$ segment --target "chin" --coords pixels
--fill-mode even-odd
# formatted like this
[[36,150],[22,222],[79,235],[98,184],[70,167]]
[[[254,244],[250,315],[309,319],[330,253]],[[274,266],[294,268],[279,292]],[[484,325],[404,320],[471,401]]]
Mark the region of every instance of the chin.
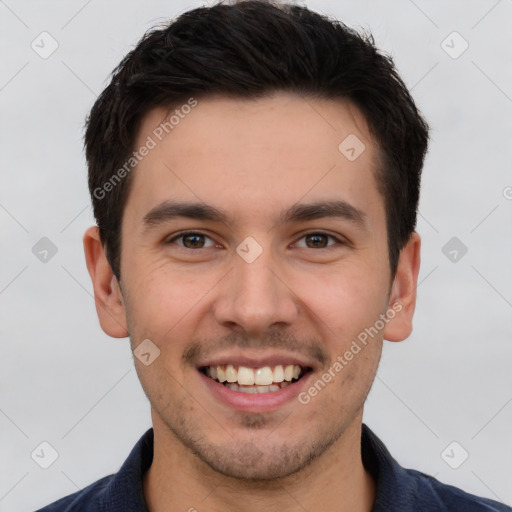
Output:
[[[307,463],[297,460],[287,458],[276,461],[271,455],[265,454],[261,454],[257,448],[253,450],[246,450],[245,453],[249,455],[245,461],[223,460],[216,459],[215,461],[204,460],[214,471],[227,477],[238,480],[243,480],[249,482],[266,482],[291,476],[301,470]],[[240,458],[243,456],[241,452]]]
[[298,439],[292,444],[277,439],[277,444],[272,445],[266,435],[257,442],[250,441],[233,443],[235,444],[221,447],[217,446],[213,447],[202,446],[195,450],[195,454],[214,471],[230,478],[254,483],[259,481],[264,482],[288,477],[300,471],[325,452],[334,441],[333,439],[323,443],[312,443],[304,439]]

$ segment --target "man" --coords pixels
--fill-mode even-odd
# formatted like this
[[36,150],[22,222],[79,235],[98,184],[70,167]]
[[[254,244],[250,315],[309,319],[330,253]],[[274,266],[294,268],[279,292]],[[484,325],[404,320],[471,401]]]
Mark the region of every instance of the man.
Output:
[[121,63],[90,113],[85,140],[90,189],[97,223],[83,237],[101,328],[112,337],[130,337],[138,376],[151,405],[153,428],[144,434],[118,473],[107,477],[40,510],[51,511],[327,511],[511,511],[509,507],[441,483],[426,474],[401,468],[362,420],[364,403],[377,371],[383,340],[402,341],[411,333],[420,258],[420,239],[415,230],[420,178],[428,137],[427,126],[389,59],[378,52],[371,42],[343,25],[298,6],[249,1],[188,11],[168,26],[149,33]]

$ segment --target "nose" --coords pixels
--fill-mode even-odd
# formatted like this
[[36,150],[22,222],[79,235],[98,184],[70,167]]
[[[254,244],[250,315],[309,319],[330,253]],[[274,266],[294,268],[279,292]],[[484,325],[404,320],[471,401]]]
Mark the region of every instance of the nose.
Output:
[[244,330],[247,335],[256,337],[261,336],[271,328],[286,328],[290,326],[296,321],[299,311],[297,298],[293,291],[282,265],[272,258],[270,249],[264,251],[255,261],[248,263],[236,253],[233,257],[233,263],[234,267],[225,280],[220,284],[214,307],[214,314],[217,322],[225,328]]

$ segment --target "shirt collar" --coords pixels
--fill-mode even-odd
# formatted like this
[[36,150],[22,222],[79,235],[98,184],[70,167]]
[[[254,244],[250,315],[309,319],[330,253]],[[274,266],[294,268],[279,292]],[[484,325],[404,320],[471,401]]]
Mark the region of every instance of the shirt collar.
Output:
[[414,489],[412,488],[411,479],[406,469],[400,466],[387,449],[383,443],[371,430],[367,425],[362,424],[361,450],[363,465],[373,478],[376,485],[376,492],[374,506],[371,512],[389,512],[389,510],[396,510],[397,503],[405,501],[414,496]]
[[143,489],[143,479],[144,473],[150,468],[153,458],[154,434],[153,427],[146,431],[133,448],[125,462],[109,483],[105,495],[105,509],[114,512],[149,512],[145,501]]

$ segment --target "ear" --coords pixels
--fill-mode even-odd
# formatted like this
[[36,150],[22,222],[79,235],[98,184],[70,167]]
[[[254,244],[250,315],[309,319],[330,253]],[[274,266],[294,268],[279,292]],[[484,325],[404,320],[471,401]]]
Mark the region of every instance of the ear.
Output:
[[117,338],[127,337],[128,335],[124,303],[120,288],[116,278],[107,259],[99,234],[99,229],[96,225],[86,229],[83,240],[86,263],[93,285],[96,308],[101,327],[106,334],[112,337]]
[[395,311],[395,315],[389,323],[387,323],[383,331],[383,338],[389,341],[401,341],[407,338],[412,331],[412,320],[415,309],[416,299],[417,282],[420,264],[420,254],[421,240],[419,234],[414,231],[400,253],[397,269],[391,290],[389,304],[389,309]]

